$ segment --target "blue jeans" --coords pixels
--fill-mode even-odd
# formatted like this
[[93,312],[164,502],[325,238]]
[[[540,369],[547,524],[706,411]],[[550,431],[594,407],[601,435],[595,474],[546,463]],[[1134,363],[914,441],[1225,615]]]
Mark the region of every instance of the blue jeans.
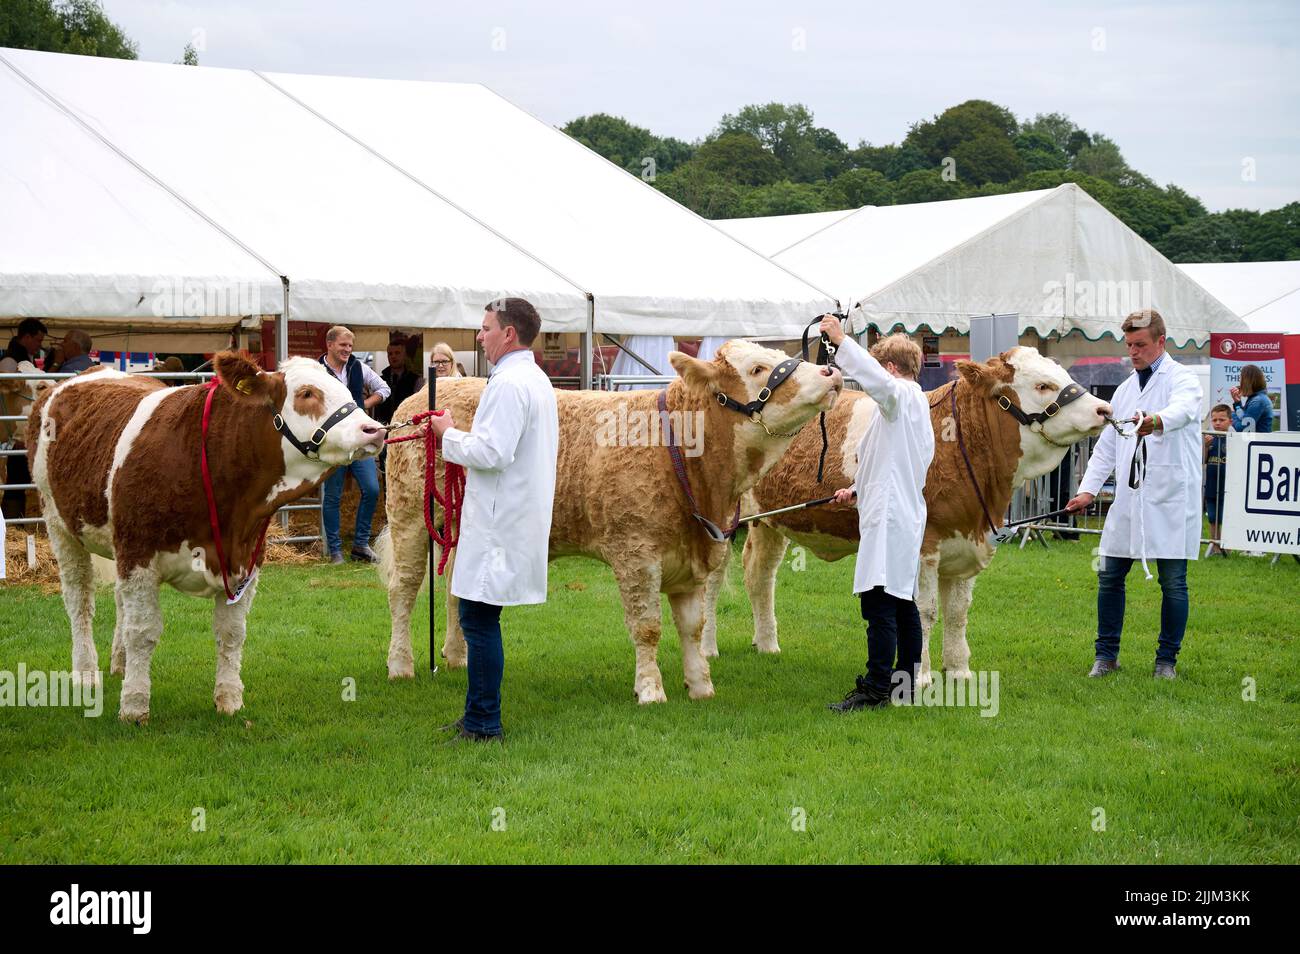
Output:
[[[1095,646],[1096,659],[1115,661],[1118,657],[1125,610],[1125,579],[1134,562],[1132,558],[1102,556],[1099,574],[1098,605],[1098,633]],[[1183,559],[1157,559],[1158,577],[1162,591],[1161,620],[1156,661],[1174,663],[1183,640],[1189,613],[1189,601],[1186,580],[1187,561]]]
[[504,666],[504,657],[500,623],[502,607],[461,598],[459,602],[458,618],[467,646],[468,665],[466,702],[463,723],[466,730],[488,735],[502,734],[501,711],[501,688]]
[[325,482],[323,493],[323,520],[327,546],[330,553],[341,552],[342,548],[340,529],[340,504],[346,472],[351,471],[360,489],[361,497],[357,512],[353,545],[353,549],[365,547],[369,544],[371,524],[378,498],[379,488],[375,459],[367,458],[338,468]]

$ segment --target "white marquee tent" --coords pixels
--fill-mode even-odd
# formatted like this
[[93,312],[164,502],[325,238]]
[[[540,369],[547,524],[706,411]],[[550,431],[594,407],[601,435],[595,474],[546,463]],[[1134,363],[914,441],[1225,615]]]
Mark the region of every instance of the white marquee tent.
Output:
[[[0,314],[140,319],[138,299],[161,277],[241,277],[272,293],[260,313],[302,320],[411,327],[477,328],[483,303],[500,294],[522,294],[540,307],[547,330],[642,334],[790,335],[833,299],[482,86],[273,74],[0,49],[5,95],[0,98],[0,168],[7,172],[3,196],[27,191],[0,240]],[[62,157],[66,170],[46,175],[50,155]],[[90,201],[64,193],[74,181]]]
[[1251,331],[1300,334],[1300,261],[1185,264],[1177,267],[1226,305],[1245,322]]
[[[1022,333],[1031,329],[1046,338],[1077,331],[1093,341],[1105,335],[1122,338],[1119,326],[1128,312],[1150,306],[1164,314],[1173,342],[1205,344],[1210,331],[1246,330],[1238,318],[1075,184],[1068,183],[1051,190],[910,205],[862,208],[835,221],[804,215],[783,234],[774,226],[765,240],[784,245],[771,258],[838,296],[866,325],[967,333],[971,316],[995,313],[1019,313]],[[725,220],[718,223],[742,239],[755,234],[744,220]]]

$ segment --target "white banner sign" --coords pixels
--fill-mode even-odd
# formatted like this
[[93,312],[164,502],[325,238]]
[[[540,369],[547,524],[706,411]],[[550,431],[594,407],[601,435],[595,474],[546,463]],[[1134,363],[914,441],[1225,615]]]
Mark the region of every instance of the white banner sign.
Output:
[[1300,434],[1229,432],[1226,467],[1227,473],[1222,534],[1224,548],[1229,549],[1300,554]]

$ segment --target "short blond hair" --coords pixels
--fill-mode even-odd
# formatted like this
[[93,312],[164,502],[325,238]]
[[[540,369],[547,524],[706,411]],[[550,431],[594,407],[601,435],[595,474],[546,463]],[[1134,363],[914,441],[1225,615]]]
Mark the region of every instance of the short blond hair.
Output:
[[343,334],[355,337],[353,333],[347,326],[337,325],[328,329],[325,337],[326,343],[332,343]]
[[1144,328],[1149,330],[1153,341],[1167,334],[1164,320],[1160,314],[1153,309],[1134,311],[1124,321],[1122,325],[1122,331],[1127,334]]
[[922,357],[922,349],[905,333],[896,333],[880,339],[870,350],[871,355],[882,364],[893,362],[900,374],[915,378],[919,373]]

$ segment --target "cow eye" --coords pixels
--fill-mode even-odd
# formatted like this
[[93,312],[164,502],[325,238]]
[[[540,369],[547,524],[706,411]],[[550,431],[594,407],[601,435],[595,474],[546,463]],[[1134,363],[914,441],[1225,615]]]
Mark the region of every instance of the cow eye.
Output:
[[1037,386],[1039,390],[1047,391],[1053,389],[1053,385],[1046,383],[1041,383]]
[[766,372],[767,368],[761,365],[757,365],[751,370],[751,375],[757,376],[762,374]]

